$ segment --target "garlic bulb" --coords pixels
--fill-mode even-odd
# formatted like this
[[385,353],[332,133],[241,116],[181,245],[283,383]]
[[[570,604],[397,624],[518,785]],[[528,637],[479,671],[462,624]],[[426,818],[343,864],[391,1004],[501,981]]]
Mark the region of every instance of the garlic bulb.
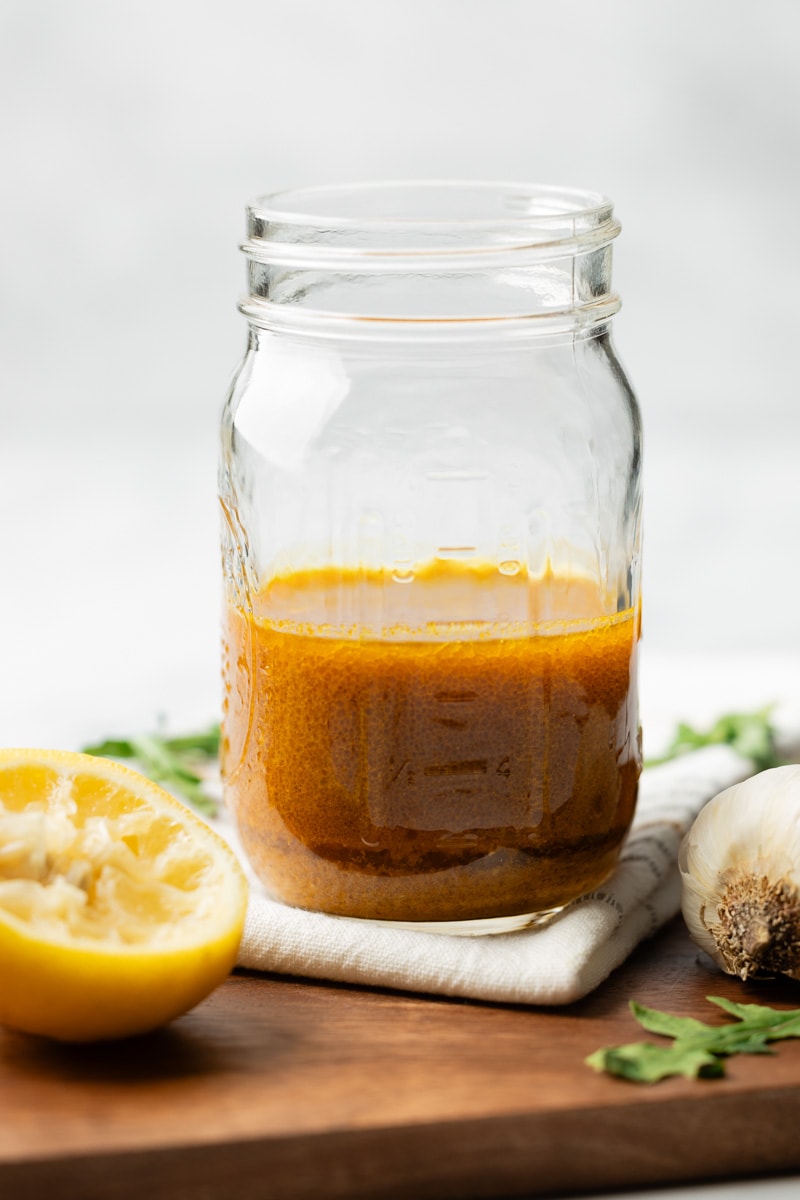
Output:
[[682,843],[679,854],[683,914],[693,940],[726,972],[741,977],[785,975],[800,980],[800,766],[786,766],[766,770],[720,793],[704,806]]

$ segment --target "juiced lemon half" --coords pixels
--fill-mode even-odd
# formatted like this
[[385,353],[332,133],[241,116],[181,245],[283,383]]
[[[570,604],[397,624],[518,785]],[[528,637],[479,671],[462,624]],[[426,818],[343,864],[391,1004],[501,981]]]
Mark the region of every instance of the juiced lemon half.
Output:
[[247,883],[234,853],[216,833],[180,801],[132,770],[104,759],[69,752],[34,750],[0,750],[0,1024],[64,1040],[83,1041],[120,1037],[150,1031],[193,1007],[225,978],[235,963],[246,911]]

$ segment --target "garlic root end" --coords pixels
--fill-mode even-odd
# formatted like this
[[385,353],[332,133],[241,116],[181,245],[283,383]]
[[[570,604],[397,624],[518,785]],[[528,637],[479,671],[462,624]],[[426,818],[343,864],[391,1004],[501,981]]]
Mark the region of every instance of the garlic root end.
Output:
[[726,970],[744,980],[754,976],[765,977],[797,971],[800,967],[800,897],[794,885],[782,879],[773,884],[766,876],[743,874],[730,881],[724,891],[717,911],[718,921],[709,927]]

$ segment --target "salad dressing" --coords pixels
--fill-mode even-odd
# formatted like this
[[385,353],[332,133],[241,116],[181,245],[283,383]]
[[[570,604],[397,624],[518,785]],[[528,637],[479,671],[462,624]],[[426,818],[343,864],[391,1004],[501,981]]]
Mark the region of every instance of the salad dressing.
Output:
[[412,587],[390,579],[388,572],[340,568],[299,571],[278,577],[254,597],[249,612],[231,604],[226,615],[223,756],[226,789],[249,860],[271,893],[292,906],[352,916],[411,922],[465,921],[552,910],[599,884],[610,872],[633,815],[641,764],[635,682],[638,610],[609,611],[612,602],[595,583],[581,577],[505,575],[495,567],[437,561],[414,573]]

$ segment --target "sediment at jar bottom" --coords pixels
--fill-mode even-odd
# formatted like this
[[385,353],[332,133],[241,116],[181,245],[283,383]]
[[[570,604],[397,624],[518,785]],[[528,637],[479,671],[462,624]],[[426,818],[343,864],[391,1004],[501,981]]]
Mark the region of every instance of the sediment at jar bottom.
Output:
[[240,823],[240,835],[249,860],[272,896],[295,907],[340,915],[402,922],[469,921],[554,910],[601,884],[613,870],[627,828],[612,829],[606,837],[540,853],[498,848],[481,857],[454,864],[437,872],[382,875],[350,870],[317,855],[290,837],[283,837],[271,821],[271,828],[253,828]]
[[[565,618],[501,633],[450,626],[446,640],[396,626],[373,639],[308,619],[310,593],[323,594],[327,579],[308,572],[280,580],[281,607],[304,612],[303,624],[276,616],[265,594],[249,614],[231,606],[227,619],[223,759],[226,794],[252,865],[274,896],[298,907],[402,922],[468,920],[555,908],[597,885],[610,873],[634,811],[640,762],[635,676],[637,632],[633,610],[607,616],[572,619],[581,591],[583,610],[598,612],[599,600],[584,580],[551,578],[525,585],[549,591],[530,606],[553,614],[569,595]],[[464,581],[439,563],[429,577],[439,596]],[[421,613],[427,611],[425,575],[417,593]],[[349,586],[346,573],[338,572],[338,589]]]

